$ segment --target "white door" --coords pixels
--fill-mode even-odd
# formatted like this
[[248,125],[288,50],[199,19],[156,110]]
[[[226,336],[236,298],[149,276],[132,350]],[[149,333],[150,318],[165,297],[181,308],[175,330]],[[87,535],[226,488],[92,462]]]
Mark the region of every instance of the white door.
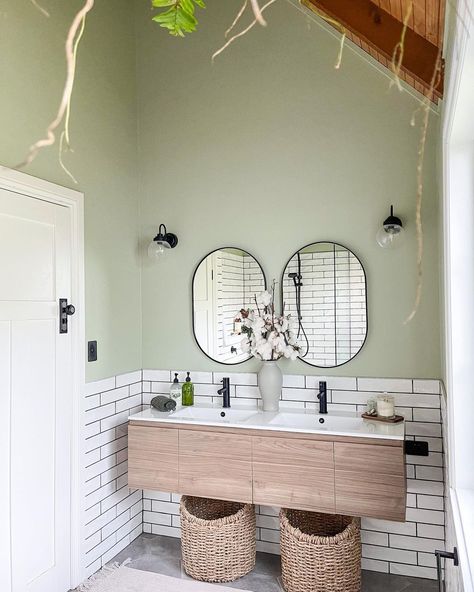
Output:
[[214,289],[214,256],[208,256],[199,266],[196,271],[193,283],[193,296],[194,330],[196,338],[202,350],[210,356],[214,358],[215,352],[215,318],[214,297],[213,293]]
[[71,330],[74,324],[74,317],[69,317],[69,334],[59,334],[58,298],[71,298],[71,222],[69,208],[5,190],[0,189],[0,512],[0,590],[8,592],[64,592],[69,589],[71,562],[70,553],[71,437],[72,383]]

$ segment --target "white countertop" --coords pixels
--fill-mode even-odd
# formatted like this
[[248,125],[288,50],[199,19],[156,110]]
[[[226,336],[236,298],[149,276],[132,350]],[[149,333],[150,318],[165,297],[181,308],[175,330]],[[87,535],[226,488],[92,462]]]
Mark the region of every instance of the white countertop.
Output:
[[195,405],[188,407],[182,407],[171,412],[161,412],[151,407],[143,411],[130,416],[129,419],[137,422],[141,421],[180,424],[217,426],[248,429],[292,432],[338,436],[373,438],[395,440],[404,440],[405,428],[404,422],[392,424],[363,419],[356,413],[332,412],[325,415],[320,415],[313,410],[300,410],[280,408],[279,412],[266,412],[252,408],[239,407],[227,409],[212,405]]

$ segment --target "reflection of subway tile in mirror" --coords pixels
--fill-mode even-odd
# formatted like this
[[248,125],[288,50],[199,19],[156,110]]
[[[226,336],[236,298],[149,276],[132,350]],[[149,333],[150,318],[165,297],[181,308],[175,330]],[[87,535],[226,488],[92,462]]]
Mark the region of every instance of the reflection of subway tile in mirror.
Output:
[[[308,354],[303,358],[307,362],[318,366],[327,367],[340,365],[352,359],[360,350],[365,341],[367,328],[366,293],[365,274],[361,264],[355,255],[348,250],[332,243],[316,243],[300,251],[300,270],[303,284],[300,289],[300,308],[301,324],[299,340],[304,352],[308,348]],[[284,272],[282,285],[285,310],[293,315],[295,327],[298,331],[296,290],[293,279],[288,274],[298,272],[298,258],[296,253],[291,259]],[[305,334],[308,340],[307,348]]]
[[234,364],[247,360],[250,356],[242,347],[243,336],[236,329],[234,322],[241,309],[250,307],[254,301],[254,296],[265,289],[265,280],[258,262],[248,253],[240,249],[222,248],[209,254],[198,267],[193,281],[194,330],[196,338],[201,348],[209,357],[221,363]]

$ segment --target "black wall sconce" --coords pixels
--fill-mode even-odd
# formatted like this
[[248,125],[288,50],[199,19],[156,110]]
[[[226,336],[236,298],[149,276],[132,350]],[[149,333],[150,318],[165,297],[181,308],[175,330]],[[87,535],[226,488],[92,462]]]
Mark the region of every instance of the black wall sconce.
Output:
[[168,233],[165,224],[160,224],[158,233],[151,242],[148,247],[148,257],[153,260],[157,260],[161,259],[168,250],[176,247],[178,243],[178,237],[172,233]]
[[393,210],[393,204],[390,208],[390,213],[389,217],[385,219],[382,226],[377,232],[376,239],[380,247],[387,249],[394,249],[401,245],[404,241],[404,237],[405,233],[401,219],[394,215]]

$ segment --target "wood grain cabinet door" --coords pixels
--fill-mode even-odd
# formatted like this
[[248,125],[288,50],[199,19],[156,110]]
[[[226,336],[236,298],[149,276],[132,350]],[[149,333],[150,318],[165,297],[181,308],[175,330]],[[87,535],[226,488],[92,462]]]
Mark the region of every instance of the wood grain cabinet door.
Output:
[[180,430],[179,455],[179,492],[185,494],[251,503],[252,496],[251,436],[211,432],[184,430]]
[[403,446],[389,446],[365,444],[335,443],[335,466],[336,512],[398,521],[404,521],[406,512],[406,484],[404,454]]
[[129,425],[128,434],[128,483],[131,488],[155,490],[169,492],[178,492],[178,430],[164,428]]
[[333,442],[303,440],[294,438],[264,437],[253,437],[252,441],[253,475],[253,495],[254,503],[260,504],[282,506],[297,509],[330,513],[335,511]]

